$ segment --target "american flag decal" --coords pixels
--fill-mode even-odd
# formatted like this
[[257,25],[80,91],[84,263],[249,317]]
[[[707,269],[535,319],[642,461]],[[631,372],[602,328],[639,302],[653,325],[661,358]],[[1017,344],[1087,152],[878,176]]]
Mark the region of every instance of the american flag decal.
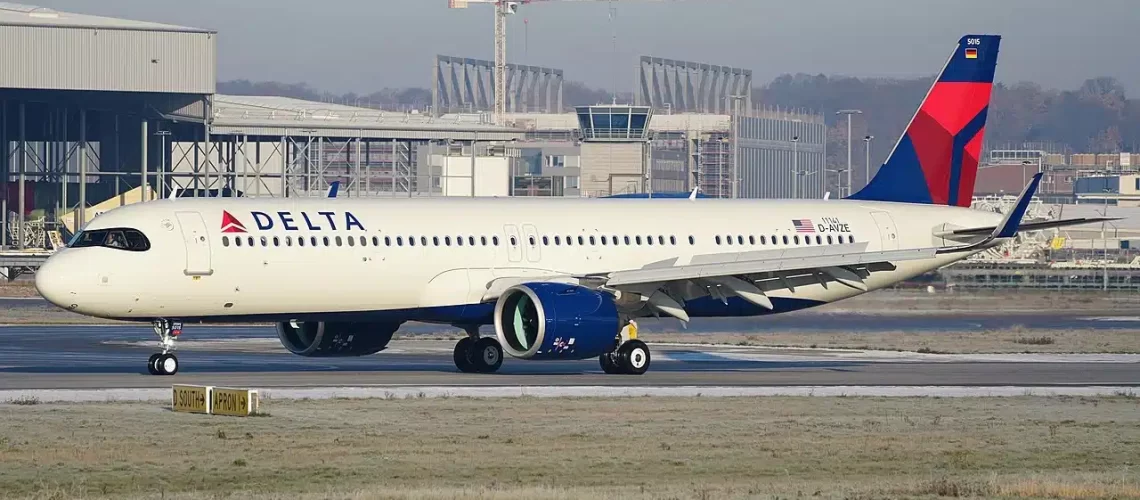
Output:
[[797,233],[816,233],[815,227],[811,219],[793,219],[792,222],[795,228]]

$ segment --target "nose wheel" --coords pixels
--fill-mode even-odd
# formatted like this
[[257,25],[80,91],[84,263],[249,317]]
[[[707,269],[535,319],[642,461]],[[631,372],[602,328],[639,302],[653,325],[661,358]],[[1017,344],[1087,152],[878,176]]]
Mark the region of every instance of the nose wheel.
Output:
[[159,319],[152,322],[154,330],[159,339],[162,352],[151,355],[148,361],[148,372],[153,375],[175,375],[179,369],[179,362],[177,357],[171,353],[175,348],[175,340],[182,332],[182,323],[163,319]]

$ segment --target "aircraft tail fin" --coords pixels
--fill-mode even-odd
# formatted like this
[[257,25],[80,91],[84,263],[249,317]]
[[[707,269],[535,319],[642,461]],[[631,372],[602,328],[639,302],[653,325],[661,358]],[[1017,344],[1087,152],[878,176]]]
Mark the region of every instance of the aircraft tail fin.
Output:
[[981,151],[1001,37],[997,35],[967,35],[960,39],[952,54],[888,158],[871,181],[861,190],[851,195],[850,199],[930,204],[968,207],[971,202]]

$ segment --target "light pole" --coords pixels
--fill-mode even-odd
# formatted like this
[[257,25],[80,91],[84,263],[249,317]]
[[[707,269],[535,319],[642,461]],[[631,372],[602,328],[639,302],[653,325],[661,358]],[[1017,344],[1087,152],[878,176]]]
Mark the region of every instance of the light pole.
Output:
[[[836,112],[837,115],[847,115],[847,166],[846,170],[847,174],[847,185],[849,192],[851,185],[852,155],[852,115],[857,114],[862,114],[862,110],[852,109],[845,110],[841,110]],[[841,188],[838,193],[841,198],[843,194]]]
[[738,198],[739,186],[739,169],[740,165],[739,156],[740,121],[739,104],[746,96],[742,95],[733,95],[729,96],[732,101],[732,120],[733,124],[732,153],[733,158],[732,167],[732,199]]
[[800,173],[798,167],[798,143],[799,139],[798,136],[793,136],[791,140],[793,147],[793,167],[792,171],[793,175],[793,198],[800,198],[799,189],[799,179]]
[[[1102,291],[1108,291],[1108,266],[1106,230],[1106,222],[1102,222],[1102,227],[1101,231],[1103,252],[1102,256],[1103,276],[1103,280]],[[1102,216],[1107,217],[1108,200],[1111,190],[1107,187],[1103,188],[1104,194],[1104,207]]]
[[870,183],[871,177],[870,167],[871,165],[870,159],[871,153],[871,142],[875,137],[871,135],[864,136],[866,158],[865,163],[865,169],[864,188]]

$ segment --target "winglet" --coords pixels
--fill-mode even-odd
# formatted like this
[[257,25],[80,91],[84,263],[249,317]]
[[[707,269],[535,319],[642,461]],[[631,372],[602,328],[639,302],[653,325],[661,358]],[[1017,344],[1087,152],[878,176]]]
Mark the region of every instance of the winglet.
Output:
[[1016,235],[1022,219],[1038,187],[1043,174],[1039,172],[1035,174],[1028,185],[1024,188],[1012,210],[1008,211],[1005,215],[1002,221],[995,229],[990,238],[1010,238]]
[[961,246],[940,249],[937,253],[946,253],[968,251],[984,248],[990,243],[997,239],[1011,238],[1015,236],[1020,228],[1021,222],[1036,192],[1043,174],[1040,172],[1035,174],[1019,196],[1013,208],[1005,214],[1000,224],[995,227],[992,233],[979,242]]
[[327,197],[330,198],[336,198],[339,188],[340,181],[333,181],[330,185]]

